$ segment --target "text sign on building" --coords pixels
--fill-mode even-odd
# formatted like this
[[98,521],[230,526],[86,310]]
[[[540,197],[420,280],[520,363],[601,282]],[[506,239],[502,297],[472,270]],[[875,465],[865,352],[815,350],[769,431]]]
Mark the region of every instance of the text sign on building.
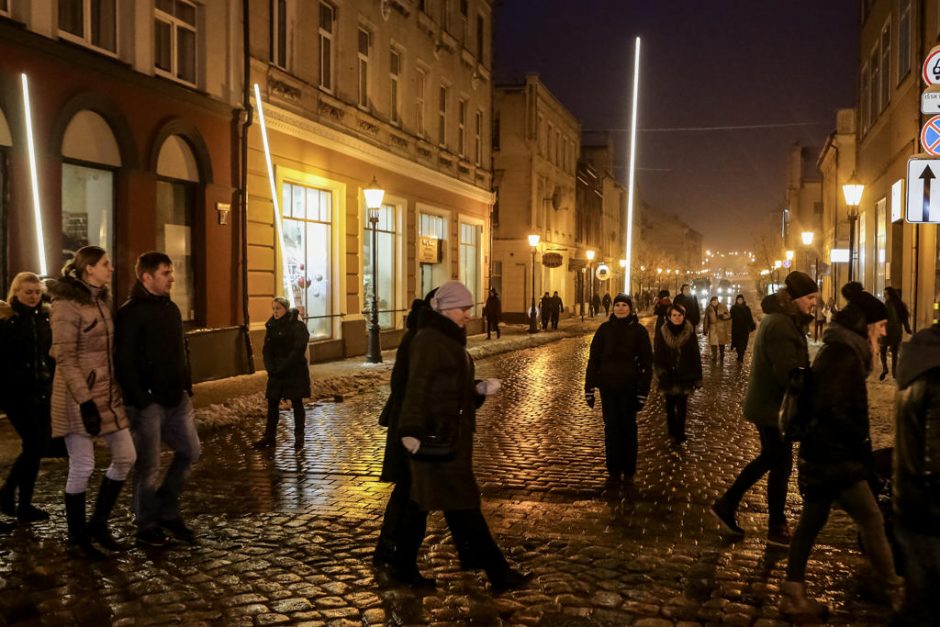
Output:
[[903,220],[904,212],[903,179],[899,179],[893,183],[891,190],[891,208],[890,206],[891,222],[894,223],[899,222]]
[[907,222],[916,223],[940,223],[940,179],[940,159],[913,158],[908,160],[906,206],[905,218]]
[[542,262],[543,266],[550,268],[555,268],[560,267],[563,263],[563,258],[561,254],[553,252],[543,253]]
[[428,236],[420,236],[418,244],[418,259],[419,263],[426,263],[435,264],[440,262],[440,239]]
[[925,115],[935,115],[940,114],[940,86],[932,86],[921,93],[921,113]]
[[940,156],[940,114],[930,118],[924,125],[921,132],[920,139],[921,145],[924,151],[933,156]]
[[929,86],[940,85],[940,45],[931,49],[924,61],[922,68],[922,80]]

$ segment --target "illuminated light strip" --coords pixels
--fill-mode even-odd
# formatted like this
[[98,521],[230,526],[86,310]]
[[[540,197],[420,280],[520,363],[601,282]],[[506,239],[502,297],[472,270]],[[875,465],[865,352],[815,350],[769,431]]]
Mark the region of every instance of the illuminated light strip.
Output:
[[28,76],[23,72],[21,79],[23,93],[24,113],[26,128],[28,153],[33,200],[33,206],[40,275],[48,277],[48,271],[45,254],[41,207],[36,158],[29,91]]
[[632,246],[634,203],[637,121],[639,82],[640,54],[641,39],[637,36],[635,44],[635,50],[631,130],[631,138],[629,158],[629,171],[627,217],[626,258],[625,277],[625,293],[630,295],[632,266]]
[[255,83],[254,90],[261,131],[270,187],[271,191],[274,210],[276,230],[281,249],[284,283],[291,308],[297,307],[290,282],[289,270],[283,233],[281,213],[278,197],[274,171],[272,162],[259,84]]

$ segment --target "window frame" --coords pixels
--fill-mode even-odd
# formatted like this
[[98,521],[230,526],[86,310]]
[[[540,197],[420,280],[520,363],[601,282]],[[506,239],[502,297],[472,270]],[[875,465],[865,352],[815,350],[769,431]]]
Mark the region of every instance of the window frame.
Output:
[[422,137],[427,137],[426,104],[426,96],[429,74],[427,70],[421,67],[416,67],[415,104],[415,125],[416,133]]
[[[381,219],[376,230],[377,239],[383,234],[389,235],[392,247],[391,255],[394,266],[391,273],[392,283],[390,292],[391,298],[391,310],[386,310],[391,321],[390,325],[382,325],[382,313],[379,314],[380,330],[393,330],[399,328],[399,319],[397,315],[400,305],[399,290],[400,284],[403,278],[402,273],[400,219],[400,205],[394,202],[383,201],[380,211],[386,211],[390,216],[390,227],[383,229]],[[371,289],[366,284],[366,278],[372,272],[366,273],[367,264],[371,266],[371,259],[365,248],[370,247],[369,253],[371,253],[372,237],[372,226],[368,219],[370,211],[366,205],[363,197],[361,201],[363,212],[363,230],[361,280],[363,311],[368,313],[371,301]],[[381,297],[381,288],[378,295]]]
[[[369,85],[369,68],[372,44],[372,35],[370,31],[363,26],[359,26],[357,30],[357,106],[361,109],[366,110],[370,110]],[[365,38],[365,52],[363,52],[362,47],[363,35]]]
[[485,63],[486,41],[486,16],[482,13],[477,13],[476,32],[476,48],[477,58],[480,63]]
[[869,66],[866,60],[862,65],[859,82],[860,88],[859,100],[860,114],[860,124],[859,126],[862,130],[862,135],[866,134],[871,127],[869,110],[870,98],[869,92],[871,83]]
[[868,105],[869,111],[869,129],[874,126],[881,110],[880,105],[880,89],[881,81],[880,68],[880,40],[874,46],[868,56],[869,74],[869,101]]
[[12,12],[12,0],[0,0],[0,15],[7,16],[7,17],[11,16]]
[[[335,40],[336,8],[331,4],[321,0],[318,5],[317,23],[318,29],[318,59],[319,63],[318,76],[318,88],[330,94],[334,93],[335,77]],[[330,14],[330,29],[326,30],[323,25],[324,10],[328,10]],[[325,43],[329,52],[324,52]]]
[[474,163],[478,166],[482,166],[483,158],[483,137],[484,113],[482,109],[478,109],[475,114],[475,134],[474,157]]
[[390,123],[396,126],[401,126],[400,94],[400,81],[402,66],[402,55],[400,51],[394,47],[391,46],[389,60],[389,117]]
[[450,87],[442,81],[439,85],[439,90],[438,99],[439,103],[438,112],[438,145],[446,149],[447,145],[447,106],[449,98]]
[[469,0],[457,0],[458,4],[459,36],[461,45],[465,48],[469,45],[469,33],[470,29],[469,22]]
[[120,3],[116,0],[114,4],[114,34],[115,50],[111,50],[97,45],[93,43],[93,37],[91,33],[92,19],[92,14],[91,9],[92,3],[99,0],[81,0],[83,9],[83,17],[82,36],[66,31],[62,27],[58,17],[56,21],[57,33],[60,38],[66,41],[77,44],[113,58],[118,58],[118,45],[120,41],[121,30],[118,15],[118,8]]
[[[898,23],[898,48],[897,52],[898,66],[898,77],[897,84],[899,84],[912,72],[913,66],[913,53],[912,49],[913,33],[914,32],[913,25],[912,0],[899,0],[898,10],[899,14]],[[905,31],[904,24],[906,19],[907,24],[906,29],[907,46],[903,45],[902,35]],[[906,67],[902,62],[902,60],[906,61]]]
[[[275,66],[289,72],[292,40],[292,30],[290,26],[290,0],[270,0],[270,14],[271,18],[270,29],[270,63]],[[283,3],[283,17],[284,25],[282,34],[279,19],[281,15],[278,10]],[[284,59],[279,59],[281,36],[283,36]]]
[[[179,1],[193,8],[196,24],[190,24],[175,15],[169,15],[154,3],[154,46],[157,46],[156,27],[156,22],[161,21],[170,25],[170,70],[165,70],[157,66],[156,51],[154,55],[154,71],[156,75],[176,81],[194,87],[198,84],[199,33],[198,29],[199,15],[198,16],[199,6],[190,0],[173,0],[174,5]],[[179,76],[178,41],[178,28],[192,31],[194,42],[192,65],[193,81],[189,81]]]
[[880,33],[880,53],[881,81],[879,97],[879,114],[885,111],[890,103],[891,96],[891,23],[890,17],[885,23]]
[[465,157],[466,155],[467,140],[466,133],[466,125],[468,106],[468,101],[465,97],[458,100],[457,122],[458,136],[457,152],[460,157]]

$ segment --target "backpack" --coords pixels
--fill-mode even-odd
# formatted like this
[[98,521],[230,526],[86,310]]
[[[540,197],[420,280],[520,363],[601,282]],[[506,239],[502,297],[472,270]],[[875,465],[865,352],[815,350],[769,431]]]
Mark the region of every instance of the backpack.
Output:
[[813,375],[811,367],[797,367],[790,372],[788,384],[778,416],[778,424],[783,440],[788,442],[801,441],[813,430],[818,422],[812,411],[813,383]]

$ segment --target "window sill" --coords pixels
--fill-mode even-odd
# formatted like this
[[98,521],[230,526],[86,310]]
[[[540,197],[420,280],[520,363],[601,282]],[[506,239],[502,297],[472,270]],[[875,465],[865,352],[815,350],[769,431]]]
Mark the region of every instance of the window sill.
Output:
[[73,44],[92,51],[102,55],[110,57],[117,60],[120,60],[117,52],[96,46],[87,40],[81,37],[68,32],[67,31],[59,30],[58,32],[59,38],[63,41]]

